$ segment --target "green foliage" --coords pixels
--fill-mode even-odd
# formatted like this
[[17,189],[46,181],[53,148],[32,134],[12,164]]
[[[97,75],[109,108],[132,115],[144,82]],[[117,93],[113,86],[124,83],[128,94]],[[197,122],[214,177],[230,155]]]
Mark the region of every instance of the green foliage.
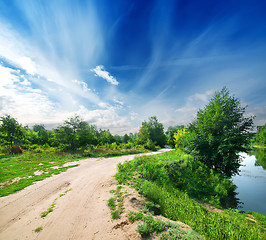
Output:
[[180,149],[184,148],[185,144],[185,137],[188,132],[187,128],[184,127],[179,129],[174,133],[173,137],[174,139],[175,148],[177,149],[181,148]]
[[262,126],[257,128],[257,132],[255,136],[255,140],[256,144],[260,145],[261,146],[266,146],[266,124],[265,124]]
[[248,145],[249,141],[249,135],[248,131],[253,128],[253,117],[244,118],[245,108],[241,106],[240,102],[237,98],[230,96],[227,88],[223,88],[220,92],[216,92],[214,96],[206,106],[204,109],[198,111],[196,120],[191,123],[189,127],[190,136],[187,140],[187,149],[196,157],[210,168],[229,177],[234,174],[238,173],[241,159],[238,153],[241,152],[245,152],[249,149]]
[[118,172],[116,175],[116,179],[121,183],[125,183],[135,178],[133,177],[137,175],[140,177],[133,183],[138,187],[142,184],[141,180],[149,180],[154,181],[161,185],[170,185],[174,187],[187,192],[192,197],[202,201],[211,203],[220,208],[222,202],[227,196],[231,192],[235,189],[235,186],[226,178],[210,169],[202,163],[179,151],[174,151],[158,155],[137,158],[129,162],[125,162],[124,164],[118,164]]
[[186,232],[180,228],[179,224],[169,222],[169,221],[165,222],[159,219],[155,219],[150,215],[144,215],[143,213],[139,212],[130,212],[128,216],[128,219],[133,222],[141,220],[142,222],[143,223],[139,224],[136,230],[142,237],[146,237],[153,233],[158,233],[156,234],[162,233],[160,237],[160,239],[191,239],[197,239],[201,240],[206,239],[195,232],[190,230]]
[[102,144],[102,136],[100,132],[100,136],[98,141],[96,136],[98,133],[96,126],[90,125],[86,122],[81,120],[79,116],[75,115],[64,122],[64,124],[56,129],[55,130],[55,137],[57,142],[60,143],[61,148],[65,150],[76,150],[81,147],[85,148],[89,145],[93,144],[97,144],[99,140]]
[[[142,194],[155,204],[160,205],[160,211],[164,216],[173,220],[178,220],[183,222],[192,227],[192,229],[210,239],[265,239],[266,235],[263,223],[266,216],[259,215],[262,219],[255,224],[246,218],[247,214],[232,210],[228,210],[223,213],[210,212],[200,204],[191,198],[191,197],[219,205],[221,200],[227,195],[228,191],[234,190],[234,185],[227,179],[207,167],[202,163],[178,152],[169,152],[160,155],[137,158],[129,162],[122,164],[118,164],[118,172],[115,178],[121,183],[130,183]],[[138,229],[144,234],[150,231],[147,224]]]
[[53,211],[55,207],[55,201],[51,206],[50,208],[49,208],[45,211],[41,213],[41,217],[43,218],[47,216],[49,213],[53,212]]
[[5,115],[1,117],[0,118],[0,123],[1,121],[0,130],[0,144],[2,145],[6,145],[10,148],[15,144],[19,143],[23,138],[24,136],[24,130],[21,124],[19,124],[17,120],[13,118],[9,115]]
[[258,166],[262,166],[266,171],[266,151],[265,149],[257,148],[254,150],[254,154],[256,158],[256,160],[255,165]]
[[176,145],[174,135],[179,129],[181,129],[185,127],[182,125],[180,126],[172,126],[168,127],[168,128],[165,134],[166,134],[167,140],[167,144],[171,146],[171,147],[175,147],[175,143]]
[[176,189],[166,186],[163,187],[149,181],[145,181],[142,188],[142,191],[145,196],[156,203],[161,204],[163,215],[173,220],[178,220],[183,222],[192,227],[192,229],[210,239],[265,239],[266,235],[265,230],[261,227],[251,223],[249,220],[245,219],[245,214],[233,211],[229,211],[222,213],[210,212],[198,203],[189,198],[187,194]]
[[141,126],[138,134],[139,140],[140,143],[143,144],[147,143],[149,140],[149,145],[146,146],[149,147],[149,146],[153,148],[154,145],[158,145],[161,147],[163,147],[165,145],[166,141],[166,137],[164,133],[164,129],[162,124],[159,122],[155,116],[151,117],[150,117],[148,122],[144,121]]
[[[55,175],[65,171],[70,168],[78,166],[78,164],[70,166],[64,167],[63,165],[68,162],[79,160],[81,156],[77,154],[71,154],[46,150],[40,153],[36,153],[32,151],[27,151],[22,155],[4,155],[0,156],[0,184],[1,182],[0,197],[5,196],[20,190],[28,186],[37,181],[39,181],[51,176],[54,174]],[[41,175],[35,174],[36,172]]]
[[108,201],[108,206],[111,210],[115,210],[116,207],[114,198],[110,198]]
[[125,193],[121,191],[122,187],[118,185],[116,190],[112,190],[109,192],[114,194],[114,197],[113,197],[109,199],[107,204],[111,211],[112,220],[113,219],[118,219],[120,218],[122,213],[123,213],[124,207],[123,208],[124,203]]
[[34,228],[34,232],[38,233],[39,232],[43,230],[43,227],[41,225],[39,228],[38,226],[35,230]]

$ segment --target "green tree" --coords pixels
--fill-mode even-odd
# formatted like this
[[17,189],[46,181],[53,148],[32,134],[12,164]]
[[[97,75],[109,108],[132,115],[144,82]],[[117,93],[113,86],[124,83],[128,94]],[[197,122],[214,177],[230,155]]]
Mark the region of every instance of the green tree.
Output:
[[129,138],[128,134],[125,134],[122,139],[123,144],[124,143],[128,143],[129,139],[130,141],[130,136]]
[[0,125],[1,140],[1,144],[7,145],[7,146],[11,148],[14,144],[17,144],[23,139],[24,135],[24,130],[21,124],[19,124],[17,120],[9,115],[5,115],[0,118],[1,126]]
[[182,125],[180,126],[169,126],[165,134],[166,134],[167,142],[167,144],[173,147],[175,146],[175,140],[174,135],[181,127],[181,129],[185,127]]
[[86,147],[87,145],[91,145],[91,144],[95,145],[97,143],[97,139],[96,134],[97,130],[96,126],[90,125],[86,122],[85,121],[81,121],[79,124],[77,131],[77,146],[80,147]]
[[258,126],[257,128],[257,132],[255,138],[257,140],[255,140],[257,144],[262,146],[266,146],[266,124],[262,125],[264,126]]
[[249,132],[253,127],[253,117],[244,117],[246,107],[242,107],[238,99],[229,95],[228,89],[224,87],[220,92],[216,92],[210,101],[205,107],[204,109],[198,111],[196,119],[190,125],[188,130],[190,137],[188,137],[187,147],[191,153],[192,153],[210,168],[215,170],[220,173],[229,177],[234,174],[238,173],[240,165],[241,159],[238,152],[245,152],[249,149],[248,145],[249,141]]
[[111,133],[110,133],[109,129],[107,130],[101,130],[100,128],[98,140],[100,144],[104,145],[105,144],[110,144],[114,142],[115,142],[115,140]]
[[142,144],[146,144],[148,143],[152,145],[154,144],[159,146],[162,147],[166,144],[166,137],[164,133],[164,131],[163,124],[159,122],[155,116],[151,116],[153,117],[150,117],[148,122],[144,121],[141,126],[138,134],[140,143]]
[[63,125],[60,126],[56,129],[57,141],[63,143],[66,147],[70,147],[70,149],[75,150],[77,149],[78,145],[78,135],[77,133],[80,127],[82,121],[81,120],[79,116],[75,115],[72,117],[71,117],[65,121]]
[[33,131],[37,133],[37,137],[38,136],[36,140],[36,144],[43,145],[47,143],[48,143],[49,137],[48,131],[45,129],[44,125],[40,124],[41,125],[35,124],[33,127]]

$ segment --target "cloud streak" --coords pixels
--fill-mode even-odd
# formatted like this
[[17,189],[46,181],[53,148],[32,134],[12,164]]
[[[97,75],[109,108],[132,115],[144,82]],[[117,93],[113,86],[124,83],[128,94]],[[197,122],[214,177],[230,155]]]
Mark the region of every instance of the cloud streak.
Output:
[[112,84],[113,85],[118,85],[119,83],[114,77],[110,75],[110,73],[104,70],[104,66],[100,65],[99,65],[94,68],[95,69],[89,69],[96,74],[94,75],[97,76],[98,76],[104,79],[108,82]]

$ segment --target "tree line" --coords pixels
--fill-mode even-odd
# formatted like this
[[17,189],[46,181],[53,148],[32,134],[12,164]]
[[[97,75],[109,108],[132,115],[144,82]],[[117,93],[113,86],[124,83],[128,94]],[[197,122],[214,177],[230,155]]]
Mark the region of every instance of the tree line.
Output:
[[106,145],[119,145],[123,144],[127,147],[139,145],[151,150],[155,150],[156,146],[163,147],[166,143],[166,137],[163,126],[155,116],[149,118],[149,120],[143,122],[138,133],[133,134],[133,133],[126,134],[122,136],[116,135],[112,135],[108,129],[106,130],[98,129],[96,125],[92,125],[81,119],[81,117],[77,115],[71,117],[65,120],[63,124],[52,130],[47,130],[43,124],[37,124],[30,128],[27,126],[23,126],[14,118],[9,115],[4,115],[0,117],[1,126],[0,124],[0,144],[10,149],[14,145],[21,145],[24,149],[29,149],[33,146],[56,147],[62,150],[70,150],[85,149],[89,146]]
[[[97,129],[96,125],[91,125],[78,116],[74,116],[64,121],[63,124],[52,130],[46,130],[44,125],[34,125],[32,129],[23,126],[15,119],[9,115],[5,115],[0,118],[0,144],[10,148],[14,144],[20,144],[25,148],[35,145],[56,147],[65,150],[70,150],[85,149],[90,146],[104,145],[109,146],[113,146],[122,145],[127,148],[137,146],[141,146],[147,149],[153,150],[166,144],[182,150],[194,156],[194,158],[202,162],[211,169],[228,177],[238,173],[241,162],[240,152],[246,152],[250,150],[250,140],[253,136],[251,132],[254,126],[253,122],[254,116],[246,117],[244,116],[246,108],[241,105],[240,100],[230,95],[229,91],[225,86],[221,91],[217,91],[206,106],[198,111],[195,120],[186,126],[171,126],[165,133],[163,125],[155,116],[151,117],[146,121],[142,122],[138,133],[125,134],[124,136],[114,135],[108,130]],[[261,145],[265,145],[266,134],[265,125],[259,128],[254,141]]]

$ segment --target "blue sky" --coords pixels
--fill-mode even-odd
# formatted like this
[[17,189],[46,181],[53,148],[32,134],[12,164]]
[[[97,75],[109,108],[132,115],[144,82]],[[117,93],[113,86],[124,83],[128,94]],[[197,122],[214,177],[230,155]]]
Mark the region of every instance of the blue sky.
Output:
[[221,1],[188,0],[126,1],[90,0],[86,1],[48,0],[0,0],[0,114],[9,114],[25,125],[43,124],[48,128],[56,127],[69,117],[77,114],[90,123],[104,129],[110,129],[112,133],[123,134],[127,132],[136,132],[143,121],[154,115],[163,123],[165,127],[190,123],[193,119],[198,109],[203,107],[215,92],[225,86],[229,89],[231,94],[240,99],[243,105],[248,105],[247,115],[256,115],[255,123],[259,126],[266,123],[266,2],[261,0]]

